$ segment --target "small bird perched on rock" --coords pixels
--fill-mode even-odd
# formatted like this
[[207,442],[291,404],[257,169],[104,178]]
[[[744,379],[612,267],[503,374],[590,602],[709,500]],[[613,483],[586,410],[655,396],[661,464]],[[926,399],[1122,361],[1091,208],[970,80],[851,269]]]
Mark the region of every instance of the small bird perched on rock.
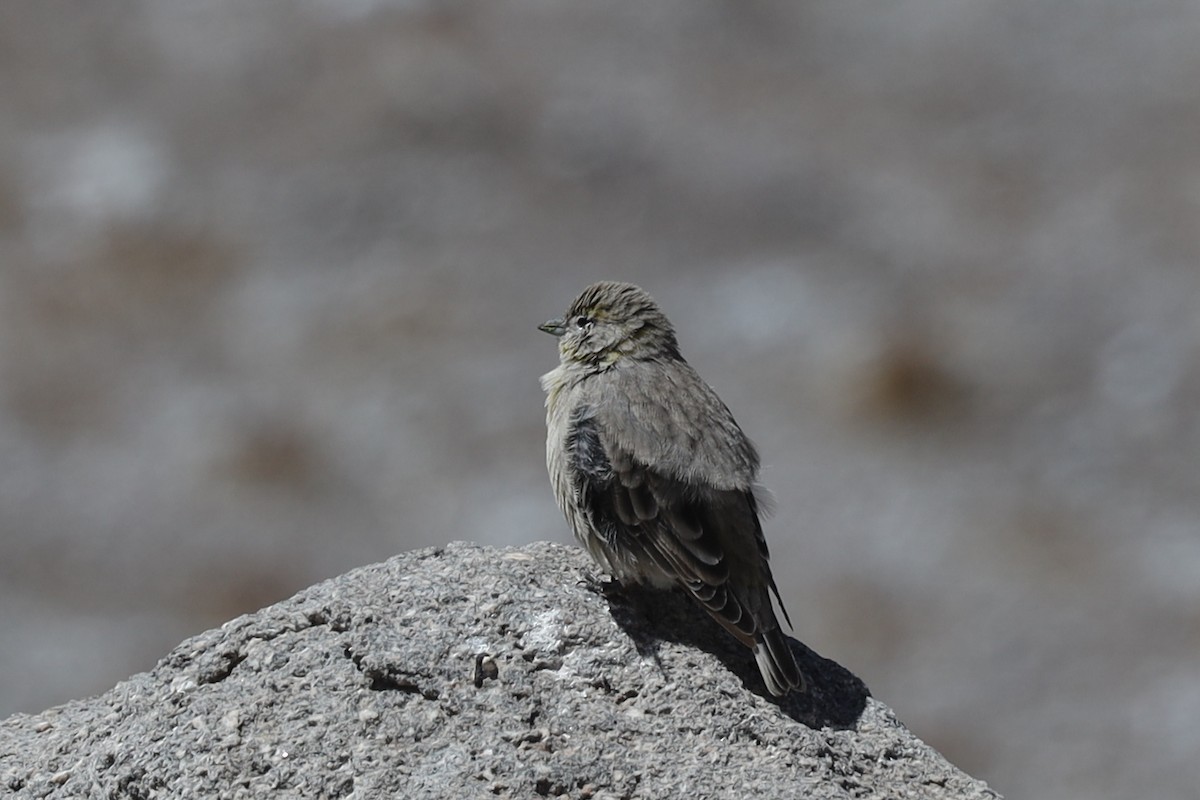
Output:
[[559,338],[560,365],[540,379],[547,396],[547,464],[556,499],[579,540],[601,566],[618,579],[665,588],[680,584],[731,634],[752,650],[768,690],[778,697],[806,685],[774,613],[770,593],[780,599],[770,569],[755,490],[759,455],[714,391],[681,356],[672,325],[651,296],[633,284],[605,281],[588,286],[574,301],[564,316],[541,324],[540,329]]

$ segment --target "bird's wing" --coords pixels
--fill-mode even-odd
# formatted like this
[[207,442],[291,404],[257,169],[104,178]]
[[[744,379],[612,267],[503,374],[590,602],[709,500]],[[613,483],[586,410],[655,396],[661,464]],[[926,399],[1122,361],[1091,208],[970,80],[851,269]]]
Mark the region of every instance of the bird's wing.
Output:
[[653,468],[613,430],[614,424],[588,405],[580,405],[571,416],[567,447],[576,498],[610,554],[628,554],[634,563],[650,563],[685,587],[729,631],[750,648],[766,623],[774,624],[767,588],[777,593],[767,562],[767,550],[751,489],[717,488],[701,478],[673,469]]

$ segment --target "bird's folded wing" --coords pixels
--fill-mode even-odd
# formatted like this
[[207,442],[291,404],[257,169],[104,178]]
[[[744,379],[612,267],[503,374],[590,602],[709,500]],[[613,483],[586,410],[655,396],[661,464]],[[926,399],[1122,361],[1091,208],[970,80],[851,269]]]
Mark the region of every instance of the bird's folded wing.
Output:
[[[765,552],[765,544],[755,511],[753,495],[748,491],[717,489],[654,469],[626,450],[595,416],[585,411],[573,420],[569,444],[577,496],[591,517],[593,526],[612,550],[647,558],[666,574],[678,580],[717,620],[747,646],[752,646],[761,622],[757,607],[766,600],[764,592],[771,583]],[[731,582],[731,567],[738,574]]]

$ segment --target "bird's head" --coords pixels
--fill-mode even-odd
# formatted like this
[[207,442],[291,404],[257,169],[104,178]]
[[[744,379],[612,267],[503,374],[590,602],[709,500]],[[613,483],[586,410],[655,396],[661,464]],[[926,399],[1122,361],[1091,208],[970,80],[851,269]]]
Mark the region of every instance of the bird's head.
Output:
[[544,323],[538,328],[559,338],[559,353],[564,364],[575,363],[602,368],[607,367],[623,359],[641,360],[659,358],[679,358],[678,347],[672,325],[651,296],[641,288],[629,283],[602,281],[587,287],[572,303],[564,316]]

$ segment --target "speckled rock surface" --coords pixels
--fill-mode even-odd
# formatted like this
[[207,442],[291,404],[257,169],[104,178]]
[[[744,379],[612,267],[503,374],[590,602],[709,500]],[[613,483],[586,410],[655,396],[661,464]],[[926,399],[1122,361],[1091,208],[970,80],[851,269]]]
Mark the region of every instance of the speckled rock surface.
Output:
[[549,543],[508,550],[458,544],[408,553],[316,585],[283,602],[185,641],[148,673],[138,674],[100,696],[0,722],[0,793],[20,797],[500,797],[645,798],[679,797],[996,798],[995,792],[955,768],[904,728],[855,676],[798,644],[794,646],[814,685],[808,694],[778,703],[766,697],[750,658],[681,596],[636,591],[602,581],[581,551]]

